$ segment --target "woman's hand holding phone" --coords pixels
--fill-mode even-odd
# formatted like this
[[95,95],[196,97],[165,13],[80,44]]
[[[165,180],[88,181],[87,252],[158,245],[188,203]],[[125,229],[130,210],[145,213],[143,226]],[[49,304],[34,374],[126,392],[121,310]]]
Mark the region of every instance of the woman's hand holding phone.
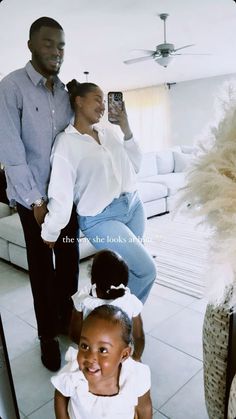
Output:
[[[121,129],[124,135],[124,140],[126,140],[130,139],[133,135],[129,125],[128,118],[125,106],[125,104],[122,97],[122,93],[120,92],[110,92],[108,95],[108,120],[112,123],[116,125],[120,126]],[[116,95],[121,95],[118,100],[113,100],[115,96]]]
[[129,124],[128,118],[125,106],[125,104],[123,101],[123,108],[122,110],[118,109],[116,110],[117,124],[118,125],[119,125],[124,135],[124,140],[126,140],[130,139],[133,135],[130,127]]

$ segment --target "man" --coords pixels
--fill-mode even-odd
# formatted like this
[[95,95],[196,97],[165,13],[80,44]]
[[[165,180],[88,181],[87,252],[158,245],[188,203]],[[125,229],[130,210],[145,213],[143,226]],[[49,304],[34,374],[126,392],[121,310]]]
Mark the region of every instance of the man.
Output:
[[59,23],[49,17],[41,17],[31,25],[28,46],[31,52],[31,61],[27,63],[25,67],[11,73],[0,82],[0,161],[4,164],[7,180],[7,191],[9,200],[15,201],[25,235],[30,278],[41,349],[41,359],[44,366],[53,371],[59,370],[61,361],[59,343],[56,337],[59,333],[66,332],[70,318],[72,307],[71,295],[76,292],[78,280],[78,252],[76,237],[78,227],[76,214],[74,208],[69,223],[62,232],[54,247],[55,261],[55,270],[52,250],[42,242],[40,226],[47,211],[46,203],[48,182],[50,174],[50,155],[55,136],[67,126],[72,116],[68,95],[57,75],[63,61],[65,43],[63,30]]

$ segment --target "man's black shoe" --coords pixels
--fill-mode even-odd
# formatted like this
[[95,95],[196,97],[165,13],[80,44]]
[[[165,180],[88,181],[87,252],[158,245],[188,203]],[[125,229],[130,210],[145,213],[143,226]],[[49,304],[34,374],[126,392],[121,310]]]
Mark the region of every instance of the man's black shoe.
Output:
[[60,369],[61,363],[61,356],[60,352],[59,343],[57,339],[50,338],[48,339],[41,338],[40,340],[41,352],[41,360],[44,366],[48,369],[54,372],[58,371]]

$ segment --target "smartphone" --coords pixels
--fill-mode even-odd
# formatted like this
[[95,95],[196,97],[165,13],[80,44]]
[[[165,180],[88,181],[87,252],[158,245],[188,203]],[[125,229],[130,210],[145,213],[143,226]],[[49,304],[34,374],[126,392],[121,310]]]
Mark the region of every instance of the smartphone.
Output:
[[[123,96],[122,92],[109,92],[108,95],[108,114],[112,111],[114,110],[115,111],[114,105],[118,107],[121,111],[123,108]],[[108,115],[108,118],[109,122],[114,123],[118,122],[117,121],[115,118]]]

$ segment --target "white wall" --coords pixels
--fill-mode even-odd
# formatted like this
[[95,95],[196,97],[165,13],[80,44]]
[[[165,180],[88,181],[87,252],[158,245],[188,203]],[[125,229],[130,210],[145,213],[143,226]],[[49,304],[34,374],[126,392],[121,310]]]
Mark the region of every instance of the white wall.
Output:
[[171,141],[173,145],[182,144],[187,144],[192,145],[209,123],[214,119],[216,98],[219,93],[223,83],[230,80],[236,80],[236,74],[229,74],[231,75],[218,76],[210,78],[181,82],[171,86],[170,93],[171,119]]

